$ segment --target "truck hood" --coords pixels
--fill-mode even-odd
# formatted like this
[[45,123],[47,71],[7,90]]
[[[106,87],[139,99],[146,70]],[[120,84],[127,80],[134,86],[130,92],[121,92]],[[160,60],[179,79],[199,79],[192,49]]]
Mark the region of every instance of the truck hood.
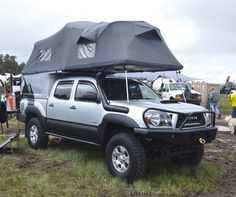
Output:
[[176,102],[178,103],[173,103],[163,102],[155,100],[131,100],[128,104],[127,101],[111,101],[110,104],[112,105],[116,105],[120,106],[127,107],[131,110],[143,110],[143,111],[149,108],[153,108],[158,109],[165,111],[165,110],[168,111],[180,113],[190,113],[194,112],[207,111],[204,107],[196,105],[186,103]]

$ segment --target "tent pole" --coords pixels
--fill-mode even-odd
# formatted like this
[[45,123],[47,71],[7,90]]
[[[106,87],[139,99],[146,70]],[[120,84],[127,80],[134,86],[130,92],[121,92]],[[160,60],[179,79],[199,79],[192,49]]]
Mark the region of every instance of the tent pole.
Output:
[[128,80],[127,71],[125,67],[124,66],[125,74],[126,88],[127,102],[128,104],[129,102],[129,97],[128,84]]

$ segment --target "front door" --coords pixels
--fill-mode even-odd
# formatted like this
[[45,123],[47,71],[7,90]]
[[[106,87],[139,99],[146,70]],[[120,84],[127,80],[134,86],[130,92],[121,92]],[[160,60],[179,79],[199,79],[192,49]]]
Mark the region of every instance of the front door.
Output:
[[98,138],[97,133],[97,129],[102,120],[103,115],[102,117],[103,108],[102,103],[96,100],[92,100],[92,101],[86,98],[86,94],[91,94],[98,95],[97,89],[96,88],[94,84],[88,81],[78,81],[73,98],[70,104],[70,121],[74,123],[75,127],[75,135],[79,137],[79,138],[83,138],[92,140],[96,140]]

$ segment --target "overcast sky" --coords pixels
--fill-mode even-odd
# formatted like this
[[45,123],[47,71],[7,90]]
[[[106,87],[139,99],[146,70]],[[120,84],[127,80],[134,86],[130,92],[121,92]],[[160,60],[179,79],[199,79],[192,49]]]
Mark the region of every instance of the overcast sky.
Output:
[[0,53],[7,53],[18,56],[18,62],[27,62],[32,49],[35,42],[45,38],[59,31],[66,23],[74,21],[88,21],[99,22],[103,21],[108,22],[116,20],[143,20],[159,28],[166,42],[170,49],[176,57],[184,66],[182,73],[188,76],[223,83],[229,74],[232,81],[236,79],[236,0],[132,0],[67,0],[0,0]]

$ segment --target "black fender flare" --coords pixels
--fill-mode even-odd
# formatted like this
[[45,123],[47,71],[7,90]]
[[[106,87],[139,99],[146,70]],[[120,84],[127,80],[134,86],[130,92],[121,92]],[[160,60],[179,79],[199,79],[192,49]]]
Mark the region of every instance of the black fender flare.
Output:
[[98,130],[99,140],[102,145],[104,144],[105,132],[108,125],[108,124],[112,123],[113,124],[117,124],[125,127],[134,128],[140,128],[140,127],[136,121],[131,118],[121,114],[106,114],[103,118],[102,123],[99,125]]
[[28,114],[31,113],[35,114],[34,118],[35,117],[37,117],[39,120],[41,124],[43,129],[46,129],[46,118],[42,116],[41,111],[40,113],[39,109],[32,105],[29,106],[28,105],[25,111],[26,117],[25,122],[27,125]]

